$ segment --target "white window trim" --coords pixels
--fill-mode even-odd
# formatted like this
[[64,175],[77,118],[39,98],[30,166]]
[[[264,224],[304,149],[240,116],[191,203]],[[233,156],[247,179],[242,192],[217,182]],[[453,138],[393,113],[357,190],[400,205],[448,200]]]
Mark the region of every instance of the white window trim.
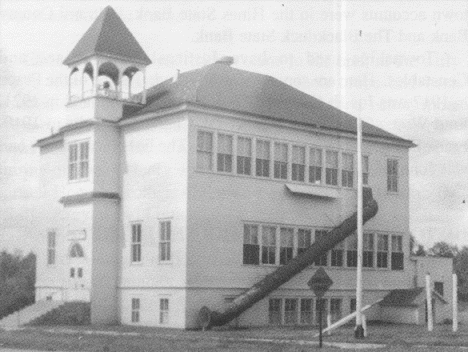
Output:
[[[142,256],[143,248],[143,221],[139,220],[135,220],[137,221],[131,221],[130,224],[130,265],[134,265],[138,266],[139,265],[143,265],[143,254]],[[133,261],[133,226],[139,224],[140,226],[140,243],[139,241],[140,247],[140,260],[138,261]]]
[[[75,140],[67,142],[67,177],[68,183],[74,183],[85,182],[91,180],[92,170],[91,155],[91,151],[92,147],[90,137],[85,139]],[[87,177],[79,177],[81,170],[81,164],[80,166],[81,161],[80,157],[81,151],[81,143],[88,143],[88,160],[87,158],[88,166],[88,172]],[[70,147],[73,145],[77,145],[77,163],[76,161],[77,166],[76,171],[77,177],[74,179],[70,179]]]
[[[163,294],[162,295],[158,295],[157,305],[158,303],[157,310],[158,314],[157,325],[162,326],[169,326],[171,321],[171,307],[172,295]],[[161,300],[166,299],[168,300],[167,319],[167,323],[161,323],[161,310],[160,308]]]
[[[387,155],[385,159],[385,173],[386,181],[385,179],[386,190],[387,194],[392,195],[397,195],[400,193],[401,185],[401,161],[399,157],[393,156],[389,156]],[[398,165],[396,177],[397,178],[396,183],[397,189],[398,190],[394,191],[388,189],[388,175],[389,177],[388,170],[388,162],[389,160],[396,161]]]
[[[131,295],[130,298],[130,318],[129,320],[130,324],[134,325],[138,325],[142,323],[142,299],[140,295]],[[134,322],[133,319],[133,311],[134,313],[133,304],[133,299],[138,299],[139,301],[138,316],[139,318],[137,322]]]
[[[174,229],[173,225],[174,221],[173,222],[173,217],[170,217],[166,218],[158,218],[158,236],[157,240],[158,246],[158,263],[161,265],[173,264],[173,233],[174,233],[173,229]],[[170,222],[170,242],[169,240],[170,249],[169,254],[170,252],[170,259],[168,260],[161,260],[160,250],[161,238],[161,224],[165,222]]]

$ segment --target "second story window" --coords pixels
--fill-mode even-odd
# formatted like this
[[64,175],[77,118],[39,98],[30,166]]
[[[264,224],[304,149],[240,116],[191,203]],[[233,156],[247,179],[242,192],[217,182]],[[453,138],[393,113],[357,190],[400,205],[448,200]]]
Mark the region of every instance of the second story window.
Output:
[[238,137],[237,142],[237,173],[244,175],[251,175],[251,170],[252,148],[252,139],[243,137]]
[[331,250],[331,266],[336,267],[342,267],[343,265],[344,251],[344,241],[342,241]]
[[342,186],[344,187],[348,187],[352,188],[353,186],[353,154],[343,153],[342,156]]
[[210,132],[202,131],[198,131],[197,140],[197,164],[196,166],[198,170],[207,171],[212,171],[213,145],[213,134]]
[[160,261],[170,261],[171,259],[171,221],[164,221],[160,222],[160,230],[159,257]]
[[391,238],[392,241],[391,246],[391,269],[394,270],[403,270],[404,268],[404,258],[402,240],[402,236],[400,235],[392,235]]
[[74,143],[69,145],[69,170],[68,174],[69,176],[69,180],[73,180],[84,179],[88,178],[89,170],[89,142],[84,142]]
[[133,263],[137,263],[141,262],[141,258],[142,232],[141,225],[140,223],[136,223],[131,226],[132,231],[131,254],[131,260]]
[[296,181],[300,181],[303,182],[305,178],[305,148],[303,147],[297,146],[293,146],[292,151],[292,180]]
[[389,246],[388,235],[384,234],[378,234],[377,239],[377,268],[387,268],[388,266],[388,252]]
[[363,236],[363,267],[370,267],[370,268],[374,266],[374,234],[364,233]]
[[[324,230],[316,230],[315,233],[315,242],[317,243],[321,241],[325,241],[327,237],[328,233],[328,231]],[[317,259],[314,264],[318,266],[327,266],[328,264],[328,252],[326,252],[318,258]]]
[[394,159],[388,159],[387,162],[387,191],[392,192],[398,192],[398,160]]
[[337,186],[338,184],[338,152],[334,151],[326,151],[326,184],[329,185]]
[[363,185],[368,185],[369,183],[369,157],[367,156],[362,156],[362,175]]
[[293,257],[294,241],[294,229],[290,228],[280,228],[280,264],[284,265],[288,263]]
[[312,231],[308,229],[298,229],[298,243],[297,254],[298,256],[304,252],[311,246],[312,240]]
[[278,179],[287,179],[288,171],[288,145],[284,143],[274,143],[274,177]]
[[251,225],[245,224],[244,227],[243,253],[243,264],[254,264],[259,265],[259,249],[258,226],[256,225]]
[[355,232],[354,234],[347,238],[347,267],[357,267],[357,236]]
[[263,177],[270,177],[270,142],[262,140],[257,140],[256,147],[256,175]]
[[320,149],[312,148],[310,149],[309,158],[309,182],[312,183],[317,184],[321,184],[322,182],[322,150]]
[[268,226],[262,226],[262,264],[276,264],[276,227]]
[[223,134],[218,134],[217,163],[217,171],[226,172],[232,172],[232,164],[233,142],[233,137],[229,135]]
[[55,264],[55,260],[56,244],[56,233],[53,231],[49,231],[48,234],[48,242],[47,259],[47,263],[48,265],[52,265]]

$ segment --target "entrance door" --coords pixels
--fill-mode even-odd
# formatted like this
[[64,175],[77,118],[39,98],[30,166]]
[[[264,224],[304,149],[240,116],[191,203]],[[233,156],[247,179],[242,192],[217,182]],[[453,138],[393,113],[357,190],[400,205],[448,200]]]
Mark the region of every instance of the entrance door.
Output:
[[86,262],[83,250],[79,243],[74,243],[70,249],[69,258],[69,266],[68,281],[67,300],[70,301],[74,300],[78,300],[89,301],[89,291],[87,287],[87,276],[90,274],[85,271],[85,266]]

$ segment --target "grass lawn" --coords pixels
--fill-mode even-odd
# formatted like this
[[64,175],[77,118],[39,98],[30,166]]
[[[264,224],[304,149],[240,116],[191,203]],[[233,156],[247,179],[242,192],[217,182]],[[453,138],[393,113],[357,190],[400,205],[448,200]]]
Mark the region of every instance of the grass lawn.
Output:
[[[294,352],[318,350],[318,346],[309,342],[319,340],[313,337],[317,330],[298,328],[254,328],[242,330],[187,331],[169,329],[122,326],[82,326],[78,327],[44,327],[26,328],[21,330],[5,331],[0,330],[0,348],[19,348],[52,351],[130,351],[134,352],[153,351],[163,352],[194,351],[251,351]],[[388,347],[367,349],[363,351],[468,351],[468,326],[460,325],[460,331],[453,334],[449,325],[436,325],[433,333],[429,333],[424,327],[411,325],[387,325],[369,326],[369,336],[364,340],[354,340],[353,327],[344,327],[336,331],[330,336],[324,335],[325,343],[339,342],[354,343],[358,342],[384,344]],[[322,351],[343,351],[342,348],[326,346]]]

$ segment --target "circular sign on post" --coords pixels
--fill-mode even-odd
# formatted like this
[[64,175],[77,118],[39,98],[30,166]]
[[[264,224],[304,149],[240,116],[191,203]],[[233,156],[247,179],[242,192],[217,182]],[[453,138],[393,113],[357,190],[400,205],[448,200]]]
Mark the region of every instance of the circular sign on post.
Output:
[[324,267],[320,267],[315,273],[309,281],[308,284],[311,289],[315,294],[318,298],[322,298],[327,290],[332,286],[333,282],[331,278],[328,275],[323,268]]

